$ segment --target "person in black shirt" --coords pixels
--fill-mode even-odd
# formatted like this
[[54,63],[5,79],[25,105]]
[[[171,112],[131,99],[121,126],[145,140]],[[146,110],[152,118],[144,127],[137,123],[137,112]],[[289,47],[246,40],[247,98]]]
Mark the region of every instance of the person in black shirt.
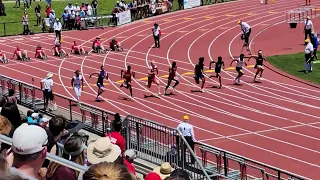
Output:
[[35,11],[37,19],[37,23],[36,26],[42,25],[41,24],[41,7],[39,3],[38,3],[36,7],[35,6]]
[[254,77],[254,82],[260,82],[256,80],[256,78],[260,72],[260,78],[262,78],[262,74],[264,70],[263,63],[264,59],[266,62],[266,60],[262,53],[262,50],[259,50],[258,53],[258,55],[253,55],[248,59],[248,63],[251,57],[255,58],[256,62],[256,63],[254,67],[256,69],[257,69],[256,73]]
[[194,75],[195,75],[194,77],[197,84],[201,83],[199,82],[200,78],[202,80],[201,89],[201,90],[199,91],[204,92],[203,88],[205,83],[204,73],[203,70],[204,66],[203,61],[204,63],[204,57],[200,57],[199,60],[199,61],[196,65],[194,71]]
[[93,0],[91,4],[93,11],[93,16],[97,16],[97,11],[98,1],[97,0]]
[[[219,81],[220,85],[219,88],[223,87],[222,86],[221,77],[220,75],[222,67],[223,67],[224,70],[225,64],[224,66],[224,61],[222,61],[222,57],[220,56],[219,55],[218,60],[217,62],[213,61],[210,62],[209,66],[209,70],[211,70],[211,65],[214,64],[215,64],[215,70],[216,76],[214,76],[220,80]],[[214,77],[213,75],[212,77],[212,75],[208,78]]]

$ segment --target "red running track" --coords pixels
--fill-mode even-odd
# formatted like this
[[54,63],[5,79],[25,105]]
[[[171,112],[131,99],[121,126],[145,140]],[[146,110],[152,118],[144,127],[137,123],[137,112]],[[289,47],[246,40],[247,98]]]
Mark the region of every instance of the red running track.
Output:
[[[1,74],[29,83],[33,77],[38,85],[49,71],[54,72],[55,93],[74,98],[73,90],[69,87],[71,78],[75,70],[79,69],[84,75],[86,86],[81,98],[83,102],[125,115],[130,114],[153,120],[172,127],[176,127],[185,113],[191,117],[190,123],[194,125],[197,140],[256,160],[313,179],[318,178],[320,153],[320,134],[319,89],[280,75],[272,70],[266,69],[264,74],[265,78],[261,84],[252,83],[254,70],[250,66],[246,68],[242,86],[233,86],[233,80],[237,73],[230,68],[221,74],[224,86],[220,89],[210,88],[218,83],[216,79],[206,79],[206,93],[190,92],[200,89],[188,72],[192,72],[194,65],[200,56],[204,56],[206,65],[213,59],[222,56],[227,66],[231,63],[230,55],[237,56],[241,49],[242,43],[239,39],[240,28],[237,23],[238,18],[247,22],[252,26],[253,48],[262,49],[266,55],[284,54],[289,46],[291,52],[301,52],[304,47],[300,45],[303,41],[302,26],[295,29],[289,29],[287,23],[271,26],[260,34],[259,31],[284,19],[285,12],[300,6],[301,0],[279,1],[274,4],[260,5],[259,1],[251,0],[240,1],[209,6],[176,12],[136,22],[120,27],[98,30],[63,32],[64,46],[69,49],[74,39],[81,43],[89,50],[93,39],[97,36],[101,37],[106,46],[112,37],[117,37],[125,48],[125,52],[111,52],[105,55],[90,54],[86,58],[72,55],[66,59],[60,59],[52,56],[45,62],[32,58],[31,62],[26,63],[13,60],[6,65],[2,65]],[[160,76],[167,75],[168,68],[172,61],[177,61],[180,82],[175,95],[156,98],[144,98],[144,95],[150,95],[156,92],[156,86],[148,90],[144,85],[148,65],[147,61],[155,60],[160,72]],[[1,48],[11,57],[15,46],[19,45],[33,56],[36,45],[41,44],[48,52],[53,42],[53,35],[40,34],[35,36],[1,38]],[[96,95],[95,78],[90,79],[88,75],[99,70],[103,63],[110,76],[106,92],[102,95],[104,102],[98,103],[94,101]],[[133,83],[134,91],[134,99],[130,101],[121,100],[130,93],[125,89],[119,89],[120,71],[128,65],[131,65],[137,76]],[[154,22],[159,23],[163,33],[160,49],[149,48],[153,45],[153,39],[150,33]],[[160,78],[162,92],[167,82],[166,78]]]

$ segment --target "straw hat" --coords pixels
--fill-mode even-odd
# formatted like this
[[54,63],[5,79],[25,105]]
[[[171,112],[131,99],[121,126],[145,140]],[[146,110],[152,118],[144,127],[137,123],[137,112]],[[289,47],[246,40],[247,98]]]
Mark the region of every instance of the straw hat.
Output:
[[114,162],[121,154],[121,150],[119,146],[112,144],[109,137],[103,137],[90,144],[89,145],[87,149],[87,156],[89,163],[93,164],[97,164],[103,162]]
[[310,19],[310,16],[307,16],[307,19]]
[[160,165],[162,166],[159,166],[153,169],[153,172],[157,173],[161,178],[162,180],[170,176],[171,172],[174,171],[174,168],[172,168],[169,162],[165,162]]
[[53,73],[51,72],[49,72],[46,77],[46,79],[49,79],[53,77]]
[[310,39],[306,39],[305,42],[308,43],[310,42]]

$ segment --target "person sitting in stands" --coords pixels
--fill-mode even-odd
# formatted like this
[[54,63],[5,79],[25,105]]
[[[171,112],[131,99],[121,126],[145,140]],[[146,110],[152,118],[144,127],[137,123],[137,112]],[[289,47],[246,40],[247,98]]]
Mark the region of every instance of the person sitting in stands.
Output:
[[76,41],[74,41],[74,44],[72,46],[71,53],[78,55],[86,55],[89,53],[87,52],[86,52],[82,46],[78,45]]
[[0,61],[3,63],[8,63],[8,60],[6,56],[2,50],[0,50]]
[[96,54],[97,53],[105,52],[105,50],[103,46],[100,41],[100,39],[98,36],[94,41],[92,47],[92,48]]
[[121,46],[119,42],[118,42],[114,37],[110,43],[110,49],[113,51],[123,51],[123,47],[122,49]]
[[2,0],[0,0],[0,16],[6,16],[4,2],[3,4]]
[[68,57],[68,54],[63,50],[61,45],[59,41],[56,41],[54,47],[51,49],[55,51],[54,52],[53,55],[55,56],[64,57]]
[[35,58],[39,58],[44,60],[48,58],[47,57],[44,51],[40,45],[38,45],[36,49]]
[[15,51],[14,50],[13,59],[16,55],[17,56],[17,60],[27,61],[31,59],[29,57],[28,59],[27,52],[28,51],[23,51],[23,50],[19,48],[19,47],[18,45]]

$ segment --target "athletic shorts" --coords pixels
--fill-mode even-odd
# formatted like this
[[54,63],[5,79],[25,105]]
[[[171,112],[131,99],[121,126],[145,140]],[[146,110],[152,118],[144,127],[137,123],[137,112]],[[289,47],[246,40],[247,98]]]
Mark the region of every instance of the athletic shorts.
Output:
[[82,87],[74,87],[75,94],[79,97],[81,96],[82,89],[80,88]]
[[221,73],[221,68],[216,68],[215,71],[215,73]]
[[239,72],[242,70],[242,67],[236,67],[236,71]]
[[101,89],[105,86],[103,84],[99,83],[97,83],[97,87],[100,89]]

